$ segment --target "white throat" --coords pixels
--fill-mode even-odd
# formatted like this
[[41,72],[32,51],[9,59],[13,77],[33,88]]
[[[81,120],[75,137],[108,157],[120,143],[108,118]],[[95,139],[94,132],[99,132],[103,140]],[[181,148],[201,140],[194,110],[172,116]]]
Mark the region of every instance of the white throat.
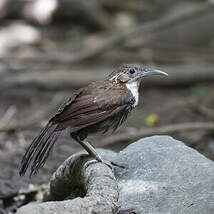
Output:
[[136,107],[138,105],[139,101],[139,88],[140,82],[138,81],[133,81],[135,82],[127,83],[126,82],[126,87],[130,90],[132,94],[135,99],[135,103],[134,103],[133,107]]

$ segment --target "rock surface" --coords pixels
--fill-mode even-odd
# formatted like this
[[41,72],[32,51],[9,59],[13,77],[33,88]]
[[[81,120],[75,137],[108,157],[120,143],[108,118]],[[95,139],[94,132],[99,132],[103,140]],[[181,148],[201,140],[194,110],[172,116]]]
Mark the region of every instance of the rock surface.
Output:
[[[46,202],[40,203],[29,204],[20,208],[17,213],[18,214],[80,214],[93,214],[97,213],[108,214],[116,213],[118,209],[118,200],[119,194],[117,182],[114,176],[113,172],[110,167],[105,164],[101,163],[95,163],[91,164],[86,167],[84,163],[88,164],[91,158],[87,154],[79,153],[73,155],[66,160],[57,170],[53,175],[50,184],[50,188],[45,198]],[[106,160],[115,156],[114,152],[102,150],[97,150]]]
[[141,214],[156,213],[197,214],[214,214],[214,162],[210,160],[191,148],[186,146],[181,142],[167,136],[154,136],[152,137],[144,138],[132,144],[127,147],[115,157],[114,161],[122,165],[126,164],[127,170],[122,170],[115,167],[115,175],[118,180],[119,190],[120,188],[119,206],[121,210],[131,210],[127,213],[137,213]]
[[[142,139],[130,145],[116,155],[104,150],[97,150],[107,159],[112,158],[115,163],[125,167],[125,169],[117,167],[114,168],[114,173],[118,183],[119,189],[119,214],[172,214],[214,214],[214,163],[196,151],[186,146],[181,142],[167,136],[154,136]],[[68,213],[95,213],[99,214],[116,213],[118,195],[117,191],[117,187],[114,183],[114,179],[111,174],[111,170],[105,165],[100,163],[93,164],[86,168],[85,176],[81,177],[83,173],[77,172],[82,170],[78,168],[78,163],[75,161],[82,160],[81,155],[75,154],[65,161],[53,176],[51,182],[49,199],[54,200],[65,199],[64,201],[52,202],[48,202],[37,204],[30,204],[18,210],[18,214],[25,214],[29,213],[33,214]],[[78,185],[82,183],[81,179],[85,177],[85,185],[88,189],[89,193],[83,199],[82,190],[76,191]],[[70,198],[68,191],[62,191],[71,189]],[[109,185],[108,177],[111,180]],[[116,204],[112,205],[111,201]]]

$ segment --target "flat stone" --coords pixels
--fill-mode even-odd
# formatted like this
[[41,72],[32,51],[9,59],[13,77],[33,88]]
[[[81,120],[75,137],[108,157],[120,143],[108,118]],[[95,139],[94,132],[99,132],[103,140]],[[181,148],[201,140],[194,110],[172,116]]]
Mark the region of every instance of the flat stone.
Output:
[[154,136],[152,137],[144,138],[128,146],[115,157],[113,161],[126,167],[126,169],[115,168],[115,174],[118,181],[120,192],[119,203],[120,213],[135,213],[146,214],[151,213],[202,214],[214,214],[214,163],[193,149],[187,146],[183,143],[168,136]]

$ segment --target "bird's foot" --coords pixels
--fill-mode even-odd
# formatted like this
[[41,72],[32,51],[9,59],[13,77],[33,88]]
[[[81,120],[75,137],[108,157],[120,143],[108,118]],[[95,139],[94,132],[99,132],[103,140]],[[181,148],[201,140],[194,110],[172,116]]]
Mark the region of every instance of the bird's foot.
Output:
[[112,168],[111,162],[104,160],[100,157],[97,158],[96,156],[96,159],[91,160],[87,161],[84,165],[84,168],[87,168],[89,165],[100,162],[105,164],[106,165],[112,170],[113,166]]
[[119,168],[123,168],[124,170],[125,167],[114,162],[110,161],[103,160],[99,155],[97,158],[96,156],[96,160],[99,162],[101,162],[105,164],[111,168],[112,170],[112,166],[119,167]]
[[96,159],[90,160],[85,163],[84,166],[86,169],[89,165],[100,162],[105,164],[106,165],[112,170],[114,165],[116,167],[122,168],[124,169],[125,167],[116,163],[111,161],[107,161],[103,159],[100,157],[96,157]]

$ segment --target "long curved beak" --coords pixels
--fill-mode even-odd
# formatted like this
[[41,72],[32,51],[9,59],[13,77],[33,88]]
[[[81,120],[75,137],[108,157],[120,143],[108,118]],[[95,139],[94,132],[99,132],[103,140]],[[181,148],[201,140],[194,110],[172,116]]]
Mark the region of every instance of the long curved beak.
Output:
[[154,69],[150,69],[144,68],[143,70],[142,68],[142,73],[141,77],[153,75],[161,75],[168,76],[168,74],[162,71]]

